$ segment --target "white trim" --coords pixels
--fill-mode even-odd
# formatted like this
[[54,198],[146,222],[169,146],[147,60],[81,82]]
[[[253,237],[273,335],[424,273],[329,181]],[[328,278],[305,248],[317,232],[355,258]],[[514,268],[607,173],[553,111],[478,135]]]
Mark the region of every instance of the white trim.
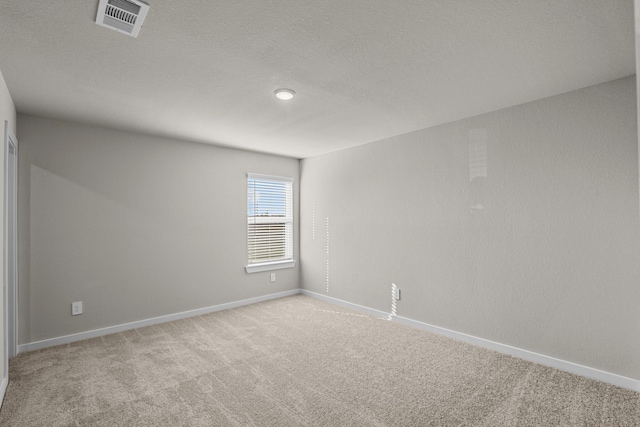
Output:
[[8,386],[8,378],[3,378],[1,382],[0,383],[0,406],[2,406],[2,404],[5,394],[6,394],[6,390]]
[[[3,198],[3,206],[2,211],[4,216],[2,225],[3,235],[3,256],[2,263],[3,267],[2,284],[2,288],[3,302],[2,306],[3,328],[2,353],[3,357],[3,363],[0,368],[2,372],[0,376],[3,385],[2,392],[0,399],[0,404],[2,404],[4,396],[4,391],[8,382],[8,376],[9,342],[8,337],[9,333],[8,296],[8,277],[7,260],[8,254],[6,250],[7,246],[7,195],[3,188],[4,193]],[[3,177],[6,178],[7,172],[7,154],[9,142],[9,126],[8,121],[4,120],[4,134],[3,147],[5,158],[3,164],[4,168]]]
[[[389,313],[356,304],[303,289],[286,291],[184,312],[109,327],[40,341],[24,344],[18,346],[18,353],[31,351],[138,328],[224,310],[297,294],[301,294],[361,312],[379,318],[387,318]],[[399,316],[392,316],[393,321],[409,326],[424,330],[474,345],[523,359],[532,362],[603,382],[634,391],[640,392],[640,381],[634,379],[526,350],[492,341],[407,318]],[[5,380],[0,386],[0,397],[4,392],[7,385]]]
[[187,318],[257,303],[274,299],[295,295],[300,293],[299,289],[285,291],[261,296],[212,306],[143,320],[112,326],[79,333],[18,345],[18,353],[27,352],[88,339],[148,326]]
[[[3,212],[4,217],[2,226],[3,234],[3,257],[2,261],[3,271],[1,290],[3,297],[2,313],[3,319],[3,338],[2,343],[3,363],[1,367],[0,384],[0,406],[3,401],[9,379],[9,371],[8,358],[16,355],[17,341],[18,337],[17,330],[17,307],[16,303],[17,297],[17,239],[16,234],[18,228],[14,229],[12,246],[14,250],[13,265],[14,281],[11,286],[13,300],[9,301],[9,253],[7,249],[9,245],[9,221],[8,209],[10,204],[13,209],[14,226],[16,225],[17,193],[13,193],[13,198],[10,203],[8,187],[10,181],[9,177],[10,145],[15,148],[15,161],[13,170],[17,188],[17,170],[18,142],[13,131],[9,126],[9,122],[4,120],[4,135],[3,148],[4,152],[3,175],[4,179]],[[10,319],[9,314],[10,310],[14,318]],[[8,338],[11,334],[12,338],[11,344]],[[13,328],[10,334],[9,325]]]
[[295,267],[296,261],[294,260],[286,260],[284,261],[280,261],[264,263],[254,264],[248,265],[244,267],[247,274],[252,273],[283,269],[291,268]]
[[[485,348],[532,362],[617,386],[634,391],[640,392],[640,380],[634,379],[571,362],[519,348],[470,335],[407,318],[399,316],[391,316],[393,321],[402,324],[424,330],[474,345]],[[302,289],[302,294],[349,308],[381,318],[385,318],[390,314],[385,312],[355,304],[317,293]]]
[[[3,273],[4,295],[6,302],[5,308],[6,312],[5,319],[6,325],[5,329],[8,358],[17,356],[18,326],[17,316],[18,310],[17,302],[18,286],[17,216],[17,178],[18,141],[13,131],[9,127],[8,121],[5,121],[4,166],[4,181],[3,234]],[[16,187],[15,186],[12,203],[14,223],[10,225],[15,226],[13,233],[13,267],[14,279],[13,283],[9,283],[9,252],[8,248],[9,244],[8,238],[9,234],[9,182],[11,177],[9,176],[10,154],[10,146],[13,146],[15,151],[13,168]],[[9,291],[11,290],[12,297],[9,301]],[[9,331],[9,326],[12,326],[13,331]],[[8,317],[10,313],[13,314],[13,318]],[[9,336],[13,338],[9,342]]]
[[268,180],[272,180],[295,183],[294,182],[294,178],[290,177],[274,176],[270,175],[266,175],[251,173],[247,173],[247,179]]

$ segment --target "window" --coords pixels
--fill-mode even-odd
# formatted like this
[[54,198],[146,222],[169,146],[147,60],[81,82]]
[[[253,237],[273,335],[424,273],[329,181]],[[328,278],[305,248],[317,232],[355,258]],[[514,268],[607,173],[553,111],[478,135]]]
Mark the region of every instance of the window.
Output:
[[293,258],[293,179],[252,174],[248,174],[247,183],[247,234],[248,264],[245,268],[248,273],[277,269],[295,267],[295,262]]

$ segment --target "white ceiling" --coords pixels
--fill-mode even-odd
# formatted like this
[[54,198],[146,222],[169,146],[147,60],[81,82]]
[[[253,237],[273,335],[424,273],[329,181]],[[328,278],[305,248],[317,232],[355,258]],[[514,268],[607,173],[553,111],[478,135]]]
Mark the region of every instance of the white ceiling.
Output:
[[[361,144],[635,74],[633,0],[625,0],[321,0],[224,1],[210,0],[149,0],[150,9],[138,39],[123,35],[94,24],[98,0],[53,1],[49,0],[1,0],[0,5],[0,68],[19,112],[196,141],[302,158]],[[276,100],[272,92],[279,87],[293,88],[298,95],[288,103]]]

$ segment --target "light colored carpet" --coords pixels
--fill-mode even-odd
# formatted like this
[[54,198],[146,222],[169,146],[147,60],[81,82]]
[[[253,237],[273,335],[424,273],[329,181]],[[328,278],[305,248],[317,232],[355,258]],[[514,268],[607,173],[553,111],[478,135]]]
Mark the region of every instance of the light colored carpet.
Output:
[[10,361],[10,384],[0,415],[0,425],[5,426],[458,426],[553,426],[640,425],[640,398],[639,394],[383,320],[363,315],[304,296],[294,296],[198,317],[162,324],[20,355]]

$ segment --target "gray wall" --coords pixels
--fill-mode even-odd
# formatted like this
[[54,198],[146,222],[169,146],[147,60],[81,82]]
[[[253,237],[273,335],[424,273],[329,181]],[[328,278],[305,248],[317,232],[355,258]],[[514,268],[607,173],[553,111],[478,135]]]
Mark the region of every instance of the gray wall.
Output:
[[[301,222],[302,288],[387,312],[391,311],[391,282],[403,291],[397,309],[398,315],[640,380],[640,250],[635,76],[346,150],[301,161]],[[486,145],[486,177],[470,178],[470,144]],[[482,158],[472,171],[483,176]]]
[[[298,288],[299,268],[277,271],[277,281],[270,284],[269,273],[246,274],[246,176],[247,172],[294,177],[295,212],[299,198],[299,164],[298,160],[160,138],[20,114],[18,118],[20,148],[19,165],[19,245],[20,249],[19,340],[21,344]],[[71,317],[71,301],[84,301],[84,315]],[[296,240],[294,254],[297,260],[299,244]]]

